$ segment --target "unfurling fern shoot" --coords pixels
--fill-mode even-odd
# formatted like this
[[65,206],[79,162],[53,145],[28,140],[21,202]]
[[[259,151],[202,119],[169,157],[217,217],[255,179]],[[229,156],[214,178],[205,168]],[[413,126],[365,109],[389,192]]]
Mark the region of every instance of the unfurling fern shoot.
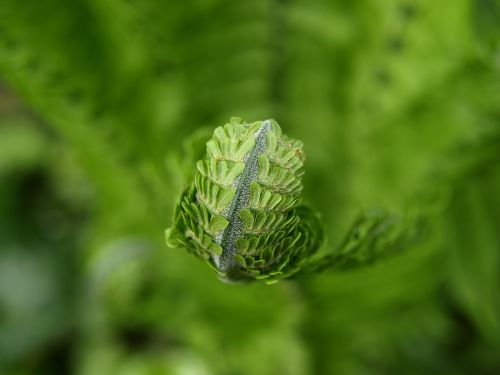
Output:
[[172,247],[184,247],[207,262],[217,273],[221,279],[226,281],[263,280],[269,284],[296,274],[322,244],[322,229],[317,216],[311,209],[299,204],[301,199],[304,156],[301,142],[290,138],[283,134],[278,124],[273,120],[245,123],[238,119],[231,119],[230,123],[216,129],[206,145],[206,157],[198,162],[194,182],[183,194],[175,211],[173,227],[167,230],[167,244]]

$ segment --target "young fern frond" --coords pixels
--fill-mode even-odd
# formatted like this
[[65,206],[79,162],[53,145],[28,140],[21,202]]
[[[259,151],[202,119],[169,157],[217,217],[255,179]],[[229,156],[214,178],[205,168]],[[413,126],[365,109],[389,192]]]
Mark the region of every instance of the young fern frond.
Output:
[[184,192],[175,210],[173,226],[166,231],[167,243],[170,247],[185,247],[188,251],[205,260],[216,272],[221,279],[227,281],[243,281],[262,280],[269,284],[294,276],[305,275],[322,271],[326,269],[346,269],[370,263],[406,241],[408,234],[397,218],[382,211],[371,210],[362,215],[354,224],[337,251],[323,256],[318,259],[312,259],[323,243],[323,228],[318,214],[310,208],[300,203],[301,198],[304,155],[301,142],[283,135],[279,126],[273,119],[249,124],[233,117],[230,123],[216,129],[211,139],[206,142],[206,157],[198,162],[194,180]]
[[279,126],[273,119],[249,124],[233,118],[230,123],[216,129],[212,137],[206,144],[207,149],[206,158],[198,162],[194,182],[184,193],[175,213],[174,224],[167,234],[167,241],[170,246],[184,246],[191,252],[207,261],[217,272],[220,278],[230,281],[262,279],[269,283],[288,277],[298,272],[306,259],[317,251],[322,242],[322,229],[316,214],[308,208],[299,205],[300,199],[302,168],[304,160],[301,143],[290,139],[282,134]]

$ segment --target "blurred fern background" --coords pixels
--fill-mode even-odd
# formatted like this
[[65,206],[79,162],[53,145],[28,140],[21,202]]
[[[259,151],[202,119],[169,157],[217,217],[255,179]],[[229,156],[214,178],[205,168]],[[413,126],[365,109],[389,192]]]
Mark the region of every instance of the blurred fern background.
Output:
[[[205,0],[171,1],[149,0],[0,0],[0,374],[144,374],[215,375],[278,374],[500,374],[500,3],[495,0],[373,0],[351,1],[256,0],[252,1]],[[225,123],[233,115],[252,121],[275,117],[287,134],[304,142],[307,155],[304,194],[306,202],[321,212],[327,237],[324,253],[333,251],[361,210],[377,205],[404,217],[419,217],[421,236],[398,249],[396,255],[348,273],[328,269],[320,275],[273,285],[226,285],[217,280],[209,268],[183,250],[166,249],[163,230],[171,224],[172,211],[193,167],[196,145],[207,131]]]

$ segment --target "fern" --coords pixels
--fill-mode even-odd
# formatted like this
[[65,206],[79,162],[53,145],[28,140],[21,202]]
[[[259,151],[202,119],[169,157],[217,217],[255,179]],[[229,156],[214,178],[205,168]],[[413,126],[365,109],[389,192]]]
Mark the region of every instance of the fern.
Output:
[[175,214],[173,229],[167,230],[167,243],[172,246],[181,245],[209,263],[217,272],[222,279],[232,281],[260,279],[272,283],[297,273],[308,257],[316,252],[321,244],[322,230],[316,215],[308,207],[299,206],[304,157],[301,143],[283,135],[278,124],[271,120],[246,124],[235,118],[231,122],[215,130],[213,136],[207,143],[207,154],[205,159],[198,162],[198,169],[193,186],[184,193]]
[[[14,369],[0,367],[2,373],[30,372],[34,357],[60,364],[50,347],[74,347],[78,361],[70,365],[82,373],[118,373],[132,366],[139,371],[178,372],[195,363],[189,372],[238,373],[434,373],[494,372],[498,366],[498,261],[497,257],[498,135],[498,6],[491,1],[459,0],[449,3],[432,1],[269,1],[235,2],[220,0],[182,2],[147,0],[48,0],[29,2],[2,0],[0,4],[0,75],[9,95],[21,102],[30,127],[50,136],[39,143],[31,131],[16,128],[19,120],[5,117],[0,91],[2,191],[0,210],[4,234],[29,229],[37,243],[20,257],[6,257],[23,246],[8,247],[1,239],[0,265],[29,256],[35,270],[9,280],[3,271],[0,296],[2,325],[0,351],[14,358]],[[38,228],[14,217],[53,217],[35,208],[13,214],[13,207],[24,207],[31,194],[23,195],[21,172],[25,167],[53,177],[52,186],[79,203],[78,184],[67,182],[80,171],[93,187],[87,206],[85,225],[76,219],[70,227],[79,240],[61,245],[84,273],[69,276],[79,302],[61,315],[43,314],[26,302],[21,310],[19,285],[46,285],[36,277],[55,274],[34,249],[52,246],[44,240],[66,224]],[[208,157],[206,141],[225,138],[213,128],[235,114],[251,119],[278,118],[284,130],[304,143],[308,161],[291,173],[263,157],[257,158],[259,185],[248,186],[254,195],[253,208],[240,209],[237,218],[228,214],[239,189],[233,183],[244,173],[247,148],[212,146]],[[267,288],[256,283],[232,289],[207,276],[211,269],[180,251],[163,251],[162,228],[172,226],[169,243],[184,247],[208,263],[224,280],[299,280]],[[242,254],[225,251],[219,237],[239,220],[249,238],[273,233],[267,241],[241,242]],[[61,327],[75,327],[61,339],[50,329],[39,329],[48,315],[61,317]],[[66,279],[25,301],[40,301],[51,307]],[[67,268],[66,257],[53,257],[54,267]],[[290,249],[268,254],[271,241]],[[9,334],[18,323],[26,334]],[[29,310],[29,319],[15,320]],[[237,157],[219,162],[221,155]],[[169,216],[176,205],[175,222]],[[168,342],[160,351],[150,349]]]

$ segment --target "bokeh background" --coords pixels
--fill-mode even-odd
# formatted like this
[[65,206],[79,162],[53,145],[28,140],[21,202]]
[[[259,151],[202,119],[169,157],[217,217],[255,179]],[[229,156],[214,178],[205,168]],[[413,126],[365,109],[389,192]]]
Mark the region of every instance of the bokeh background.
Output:
[[[430,374],[500,374],[500,43],[500,6],[497,0],[366,0],[356,1],[254,0],[250,1],[204,0],[167,1],[155,0],[0,0],[0,374],[177,374],[181,375]],[[343,272],[337,271],[274,285],[225,285],[205,265],[182,249],[166,249],[163,230],[171,223],[172,210],[193,166],[193,145],[201,142],[207,130],[226,123],[232,115],[252,121],[275,117],[287,134],[304,142],[307,155],[304,200],[321,212],[328,240],[322,252],[333,252],[360,211],[376,205],[402,216],[416,213],[425,223],[425,234],[393,255],[364,268]]]

